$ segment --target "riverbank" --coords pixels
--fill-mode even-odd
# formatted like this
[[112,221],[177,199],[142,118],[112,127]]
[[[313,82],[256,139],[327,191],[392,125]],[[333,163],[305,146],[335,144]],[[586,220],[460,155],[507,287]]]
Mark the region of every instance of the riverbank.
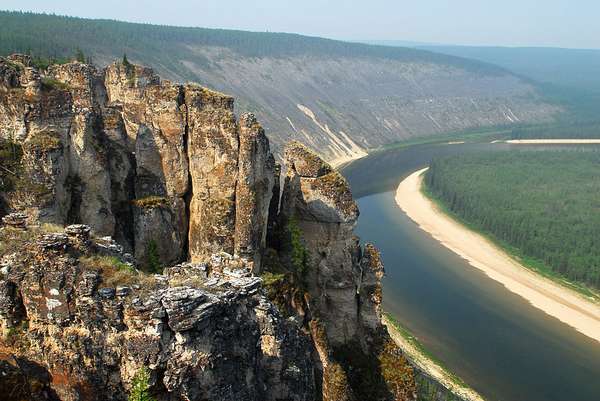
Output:
[[436,388],[429,390],[438,393],[442,391],[445,399],[453,399],[465,401],[485,401],[481,396],[425,353],[415,338],[411,336],[390,317],[384,314],[383,322],[386,326],[391,337],[402,350],[407,358],[413,365],[417,371],[417,376],[422,376],[423,380],[431,383],[435,383]]
[[574,291],[564,287],[527,269],[483,236],[469,229],[444,213],[429,199],[421,192],[422,174],[428,169],[423,169],[413,173],[400,183],[396,192],[396,203],[420,228],[427,232],[449,249],[465,259],[474,267],[482,271],[488,276],[504,285],[508,290],[521,296],[537,308],[567,324],[588,337],[600,342],[600,305],[589,300]]

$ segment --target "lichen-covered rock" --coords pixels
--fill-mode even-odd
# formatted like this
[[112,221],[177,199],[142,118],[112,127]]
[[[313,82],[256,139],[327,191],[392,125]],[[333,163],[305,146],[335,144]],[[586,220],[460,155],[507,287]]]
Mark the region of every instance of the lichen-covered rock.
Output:
[[296,174],[301,177],[316,178],[327,174],[333,171],[330,165],[323,160],[315,153],[301,143],[296,141],[291,141],[286,147],[284,153],[284,157],[287,167],[294,170]]
[[[234,115],[232,98],[192,84],[180,85],[161,80],[150,68],[120,62],[111,64],[103,71],[79,62],[51,66],[45,71],[35,70],[27,56],[15,56],[7,59],[0,58],[0,148],[13,153],[18,171],[3,179],[0,188],[0,212],[23,211],[35,221],[58,224],[83,223],[89,225],[95,234],[112,237],[145,263],[149,242],[157,242],[161,264],[171,264],[189,258],[195,262],[205,261],[213,254],[223,251],[250,260],[258,271],[265,244],[267,220],[274,178],[274,162],[265,133],[252,114],[244,115],[239,126]],[[145,199],[166,199],[159,207],[147,207]]]
[[238,169],[239,176],[236,188],[235,245],[234,254],[251,260],[254,264],[258,273],[262,251],[265,247],[269,209],[273,192],[275,168],[274,158],[269,149],[269,143],[262,128],[252,114],[243,114],[240,119],[240,139]]
[[[161,400],[288,400],[308,401],[316,398],[310,340],[294,322],[284,319],[262,293],[260,278],[213,275],[213,280],[204,279],[183,285],[158,280],[151,289],[149,284],[141,285],[147,278],[132,272],[122,276],[122,280],[137,280],[140,284],[107,286],[116,270],[86,261],[94,254],[86,254],[74,237],[64,236],[63,247],[47,248],[44,241],[33,240],[24,246],[21,258],[23,266],[14,269],[0,281],[1,328],[0,349],[11,349],[11,356],[0,355],[0,363],[10,363],[13,358],[40,367],[40,373],[31,372],[30,382],[37,380],[61,400],[125,400],[137,372],[144,367],[150,370],[152,392]],[[10,377],[0,377],[0,385],[7,386]]]
[[192,261],[205,261],[211,254],[221,251],[233,254],[236,210],[236,185],[238,178],[238,158],[239,140],[238,129],[233,112],[233,98],[193,85],[186,85],[185,90],[185,101],[188,108],[188,124],[189,128],[188,145],[190,169],[193,191],[190,205],[189,252]]
[[282,200],[282,225],[297,224],[302,234],[302,242],[308,253],[306,281],[308,289],[330,341],[334,345],[341,344],[356,336],[359,330],[358,298],[360,282],[360,261],[361,251],[358,239],[352,233],[358,217],[358,209],[352,198],[349,188],[344,178],[338,173],[322,168],[302,168],[312,173],[304,176],[297,173],[297,169],[289,166],[320,166],[324,163],[312,152],[299,143],[292,143],[286,151],[285,164],[287,168]]

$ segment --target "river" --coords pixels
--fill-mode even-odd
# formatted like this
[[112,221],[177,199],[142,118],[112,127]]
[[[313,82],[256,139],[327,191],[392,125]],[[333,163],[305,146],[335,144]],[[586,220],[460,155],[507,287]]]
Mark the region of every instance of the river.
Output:
[[[600,344],[535,308],[522,298],[510,292],[440,244],[417,226],[399,209],[394,200],[395,190],[400,181],[415,170],[426,166],[435,156],[486,150],[505,151],[519,151],[524,145],[488,144],[465,144],[461,145],[425,145],[373,154],[341,170],[350,183],[361,212],[356,232],[364,242],[373,242],[381,251],[386,270],[384,282],[384,308],[412,332],[432,355],[489,401],[600,401]],[[547,146],[526,147],[545,150]]]

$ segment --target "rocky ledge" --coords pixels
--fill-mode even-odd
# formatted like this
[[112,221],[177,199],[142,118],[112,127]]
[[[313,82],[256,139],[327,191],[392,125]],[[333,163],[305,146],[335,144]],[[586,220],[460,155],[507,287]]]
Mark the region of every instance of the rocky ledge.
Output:
[[413,400],[416,394],[413,371],[381,322],[381,278],[384,272],[378,252],[373,245],[362,245],[353,233],[359,212],[345,179],[309,149],[298,143],[288,145],[282,167],[276,163],[263,130],[251,113],[235,118],[232,98],[192,84],[181,85],[163,81],[148,68],[117,62],[102,70],[78,62],[37,70],[26,55],[0,59],[0,216],[3,222],[0,231],[0,394],[11,394],[12,399],[59,400],[125,400],[141,391],[158,400]]

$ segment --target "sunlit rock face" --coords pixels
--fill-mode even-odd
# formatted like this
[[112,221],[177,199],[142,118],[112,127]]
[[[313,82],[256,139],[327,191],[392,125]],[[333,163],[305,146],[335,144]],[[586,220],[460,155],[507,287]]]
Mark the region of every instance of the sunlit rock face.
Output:
[[345,179],[311,150],[295,141],[286,148],[283,165],[276,164],[263,128],[252,113],[235,116],[232,97],[192,84],[180,85],[161,80],[151,69],[121,62],[102,69],[76,62],[37,70],[26,55],[0,59],[0,280],[0,394],[19,383],[20,398],[74,401],[127,399],[139,372],[147,370],[149,391],[159,400],[328,401],[373,399],[382,400],[413,400],[415,392],[412,370],[381,324],[381,279],[384,270],[377,250],[371,245],[362,246],[353,232],[359,213]]
[[[150,371],[149,384],[161,400],[314,400],[315,382],[309,337],[295,324],[283,318],[261,291],[261,279],[251,275],[251,267],[246,262],[217,254],[205,265],[183,264],[166,269],[163,275],[144,277],[134,275],[115,277],[116,271],[90,264],[90,257],[105,255],[124,259],[118,248],[89,238],[89,226],[69,226],[64,234],[38,235],[32,232],[18,259],[2,258],[5,273],[0,281],[0,326],[4,332],[12,333],[0,341],[3,348],[13,354],[0,369],[8,374],[15,365],[28,375],[29,381],[46,388],[47,398],[25,398],[37,396],[36,389],[29,389],[22,399],[97,400],[126,400],[136,374],[142,367]],[[9,384],[6,377],[0,380],[0,387]]]
[[9,210],[25,210],[33,219],[58,224],[81,222],[91,226],[95,234],[113,236],[142,262],[148,258],[148,249],[156,248],[161,263],[170,264],[187,259],[204,261],[214,253],[222,251],[237,255],[253,262],[259,271],[261,255],[265,244],[268,209],[273,192],[275,163],[263,130],[252,114],[243,115],[240,125],[233,113],[233,98],[192,84],[180,85],[161,80],[150,68],[115,62],[103,70],[81,63],[52,66],[41,72],[32,67],[28,56],[15,56],[9,59],[1,59],[0,138],[21,147],[25,174],[32,178],[31,185],[21,185],[5,199]]

